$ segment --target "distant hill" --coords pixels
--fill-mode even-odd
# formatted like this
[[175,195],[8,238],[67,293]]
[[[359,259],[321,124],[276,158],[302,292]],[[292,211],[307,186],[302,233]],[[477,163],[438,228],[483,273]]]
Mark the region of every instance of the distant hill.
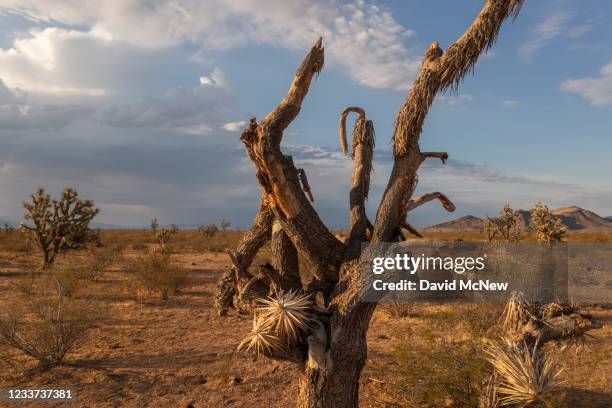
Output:
[[[591,211],[575,206],[557,208],[551,211],[553,215],[560,219],[563,224],[571,231],[612,231],[612,217],[604,218]],[[446,231],[478,231],[482,230],[484,223],[482,219],[470,215],[426,228],[427,230]],[[520,217],[519,223],[524,231],[531,225],[531,216],[529,211],[523,210],[518,210]]]
[[427,230],[444,231],[469,231],[478,232],[482,230],[484,225],[484,221],[477,217],[471,215],[467,215],[460,218],[432,226],[426,228]]

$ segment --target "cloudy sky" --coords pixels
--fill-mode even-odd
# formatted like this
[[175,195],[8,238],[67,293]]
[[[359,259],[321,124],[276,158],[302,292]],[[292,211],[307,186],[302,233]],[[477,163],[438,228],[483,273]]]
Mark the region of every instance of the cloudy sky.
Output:
[[[102,207],[98,222],[121,225],[144,225],[155,215],[161,222],[188,226],[229,219],[237,226],[247,226],[255,213],[259,192],[252,167],[239,140],[240,131],[251,116],[262,117],[281,100],[305,51],[322,35],[326,49],[326,68],[313,84],[300,115],[285,133],[284,148],[305,168],[314,191],[316,207],[331,227],[346,225],[350,160],[340,156],[336,129],[339,111],[350,104],[364,107],[375,126],[378,139],[370,209],[372,219],[391,166],[390,140],[395,116],[418,69],[423,50],[435,39],[445,48],[463,32],[480,9],[483,1],[355,0],[0,0],[0,220],[18,221],[22,215],[21,203],[39,184],[54,193],[70,185]],[[439,190],[448,194],[458,206],[455,214],[446,214],[435,204],[415,211],[411,221],[420,226],[467,214],[494,214],[506,201],[516,208],[528,208],[539,199],[552,206],[580,205],[606,216],[612,215],[612,4],[606,0],[528,0],[518,21],[506,24],[495,47],[478,62],[474,76],[467,77],[456,95],[439,95],[429,114],[421,141],[423,150],[447,150],[452,158],[446,166],[430,161],[420,171],[419,192]]]

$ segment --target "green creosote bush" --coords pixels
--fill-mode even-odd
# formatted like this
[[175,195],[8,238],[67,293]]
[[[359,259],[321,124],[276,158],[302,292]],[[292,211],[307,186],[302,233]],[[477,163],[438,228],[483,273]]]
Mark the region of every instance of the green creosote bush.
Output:
[[132,281],[132,288],[138,300],[142,302],[153,294],[158,294],[163,301],[169,300],[170,294],[177,292],[188,283],[188,273],[181,268],[172,264],[171,255],[161,250],[154,250],[145,255],[139,257],[135,259],[128,264],[126,269],[129,274]]

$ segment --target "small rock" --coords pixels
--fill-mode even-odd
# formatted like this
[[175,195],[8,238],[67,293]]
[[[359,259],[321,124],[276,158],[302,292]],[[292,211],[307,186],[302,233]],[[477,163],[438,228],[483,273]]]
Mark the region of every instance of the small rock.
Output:
[[383,334],[382,334],[378,336],[378,339],[389,339],[389,337]]
[[111,345],[110,348],[112,349],[116,349],[121,348],[121,345],[119,343],[115,343]]
[[237,385],[241,384],[243,380],[240,377],[236,376],[235,376],[230,379],[230,385]]

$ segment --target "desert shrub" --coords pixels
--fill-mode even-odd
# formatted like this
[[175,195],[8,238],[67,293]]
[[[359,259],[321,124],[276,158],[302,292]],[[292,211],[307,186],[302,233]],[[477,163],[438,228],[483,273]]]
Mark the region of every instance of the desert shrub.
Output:
[[545,244],[556,241],[562,241],[567,233],[567,228],[562,223],[560,219],[554,217],[548,207],[540,202],[536,203],[531,211],[531,218],[537,241]]
[[[390,352],[394,360],[393,377],[393,384],[388,384],[388,391],[401,396],[408,387],[411,391],[410,400],[404,401],[407,406],[444,406],[444,401],[448,399],[454,401],[454,406],[466,407],[471,406],[478,406],[481,392],[481,385],[487,374],[487,365],[485,359],[478,356],[480,349],[479,343],[473,340],[461,341],[447,341],[439,338],[441,327],[428,327],[418,334],[427,340],[423,346],[416,347],[412,342],[402,342]],[[383,372],[388,370],[388,365],[384,364],[377,368]]]
[[156,250],[137,258],[129,263],[127,267],[127,271],[132,279],[134,292],[139,300],[143,300],[154,293],[159,294],[162,300],[167,301],[171,293],[175,293],[182,287],[188,283],[188,274],[181,268],[172,264],[171,255],[161,250]]
[[75,190],[70,188],[65,188],[59,199],[52,199],[43,188],[39,188],[36,193],[31,195],[31,202],[23,202],[26,212],[24,216],[26,222],[31,222],[31,226],[25,223],[20,224],[21,231],[29,236],[36,243],[43,253],[43,268],[49,267],[54,261],[57,254],[70,249],[83,249],[90,242],[98,241],[99,231],[94,231],[89,228],[89,222],[98,214],[99,209],[94,207],[93,202],[89,200],[81,200]]
[[6,314],[0,317],[0,343],[17,350],[37,360],[43,365],[50,366],[61,364],[67,354],[79,346],[86,337],[87,333],[95,324],[99,316],[94,309],[82,302],[78,302],[61,297],[37,299],[28,303],[15,304]]
[[119,253],[115,248],[100,248],[92,249],[90,252],[86,270],[86,275],[87,279],[94,281],[98,280],[102,277],[104,273],[113,263],[118,257]]
[[413,304],[405,302],[396,301],[394,302],[389,302],[381,303],[381,309],[387,314],[392,317],[396,317],[401,318],[410,316],[413,312],[414,308]]
[[50,282],[50,286],[54,287],[59,297],[65,297],[69,298],[76,297],[85,285],[85,281],[89,278],[90,273],[87,267],[75,262],[73,262],[55,266],[47,271],[47,278]]
[[142,251],[142,250],[146,250],[148,249],[148,245],[144,243],[133,243],[131,246],[133,250]]

